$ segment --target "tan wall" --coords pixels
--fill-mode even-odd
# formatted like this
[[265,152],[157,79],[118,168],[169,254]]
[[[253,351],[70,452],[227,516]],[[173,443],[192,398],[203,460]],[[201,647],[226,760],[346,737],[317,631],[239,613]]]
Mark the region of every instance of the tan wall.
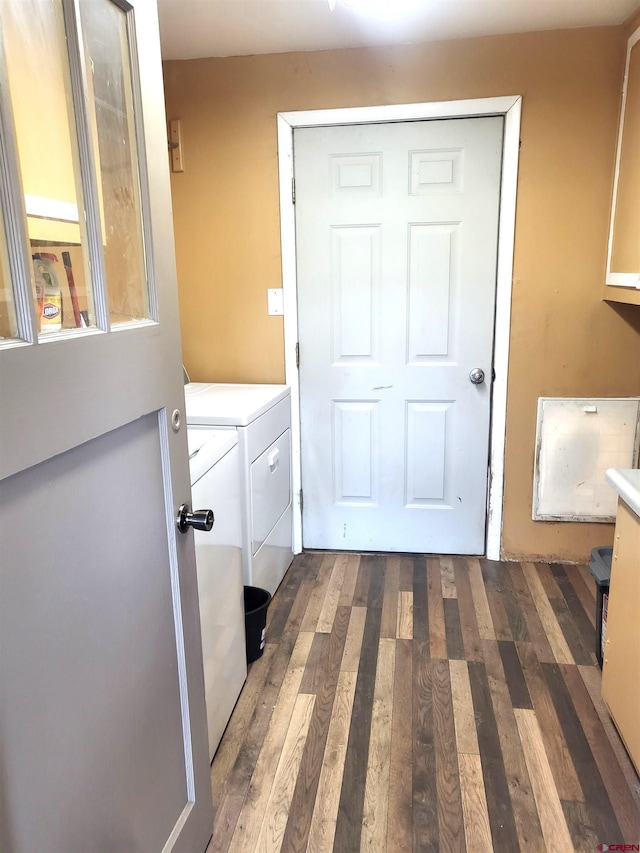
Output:
[[503,550],[507,556],[586,559],[592,546],[608,543],[613,535],[609,526],[531,522],[531,501],[536,405],[538,396],[640,395],[640,309],[624,306],[612,307],[601,301],[625,36],[622,28],[600,28],[451,41],[417,46],[167,62],[165,68],[168,117],[181,120],[185,171],[172,177],[184,358],[194,380],[278,382],[284,379],[282,318],[266,316],[266,288],[281,286],[277,166],[276,113],[280,111],[443,100],[518,94],[523,96],[522,141],[518,196],[508,402]]

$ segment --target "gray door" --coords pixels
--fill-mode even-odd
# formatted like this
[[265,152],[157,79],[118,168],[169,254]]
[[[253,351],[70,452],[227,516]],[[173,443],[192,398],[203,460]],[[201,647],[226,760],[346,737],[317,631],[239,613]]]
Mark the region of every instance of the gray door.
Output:
[[14,0],[2,4],[2,56],[0,64],[1,203],[0,256],[0,846],[3,853],[204,850],[213,829],[198,603],[192,534],[176,534],[176,506],[190,499],[186,430],[172,414],[184,406],[158,28],[155,3],[148,0]]

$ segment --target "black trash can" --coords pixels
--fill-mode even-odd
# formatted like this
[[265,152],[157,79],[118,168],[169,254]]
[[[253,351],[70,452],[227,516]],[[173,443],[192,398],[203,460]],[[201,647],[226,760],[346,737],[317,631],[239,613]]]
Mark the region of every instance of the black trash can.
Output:
[[262,656],[265,643],[267,609],[271,599],[270,593],[266,590],[256,587],[244,586],[245,631],[246,639],[246,653],[247,663],[251,663]]
[[595,547],[591,553],[590,571],[595,580],[597,589],[596,610],[596,656],[601,669],[603,665],[604,650],[606,642],[606,633],[608,602],[610,583],[612,556],[613,549],[609,547]]

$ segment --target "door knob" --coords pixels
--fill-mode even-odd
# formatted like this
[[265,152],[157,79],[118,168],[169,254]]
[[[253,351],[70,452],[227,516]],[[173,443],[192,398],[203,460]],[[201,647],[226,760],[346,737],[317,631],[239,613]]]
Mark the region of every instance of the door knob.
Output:
[[179,508],[177,516],[177,527],[180,533],[186,533],[190,526],[197,530],[205,531],[207,532],[211,530],[214,524],[214,512],[210,509],[205,509],[190,511],[188,504],[182,504]]
[[476,385],[479,385],[483,383],[485,379],[485,375],[484,371],[480,368],[475,368],[470,371],[469,376],[470,382]]

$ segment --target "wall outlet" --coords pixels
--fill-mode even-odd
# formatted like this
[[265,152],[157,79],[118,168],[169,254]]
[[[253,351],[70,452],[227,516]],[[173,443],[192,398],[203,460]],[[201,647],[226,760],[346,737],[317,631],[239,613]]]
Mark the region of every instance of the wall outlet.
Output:
[[281,287],[267,290],[268,298],[268,315],[283,315],[283,291]]

